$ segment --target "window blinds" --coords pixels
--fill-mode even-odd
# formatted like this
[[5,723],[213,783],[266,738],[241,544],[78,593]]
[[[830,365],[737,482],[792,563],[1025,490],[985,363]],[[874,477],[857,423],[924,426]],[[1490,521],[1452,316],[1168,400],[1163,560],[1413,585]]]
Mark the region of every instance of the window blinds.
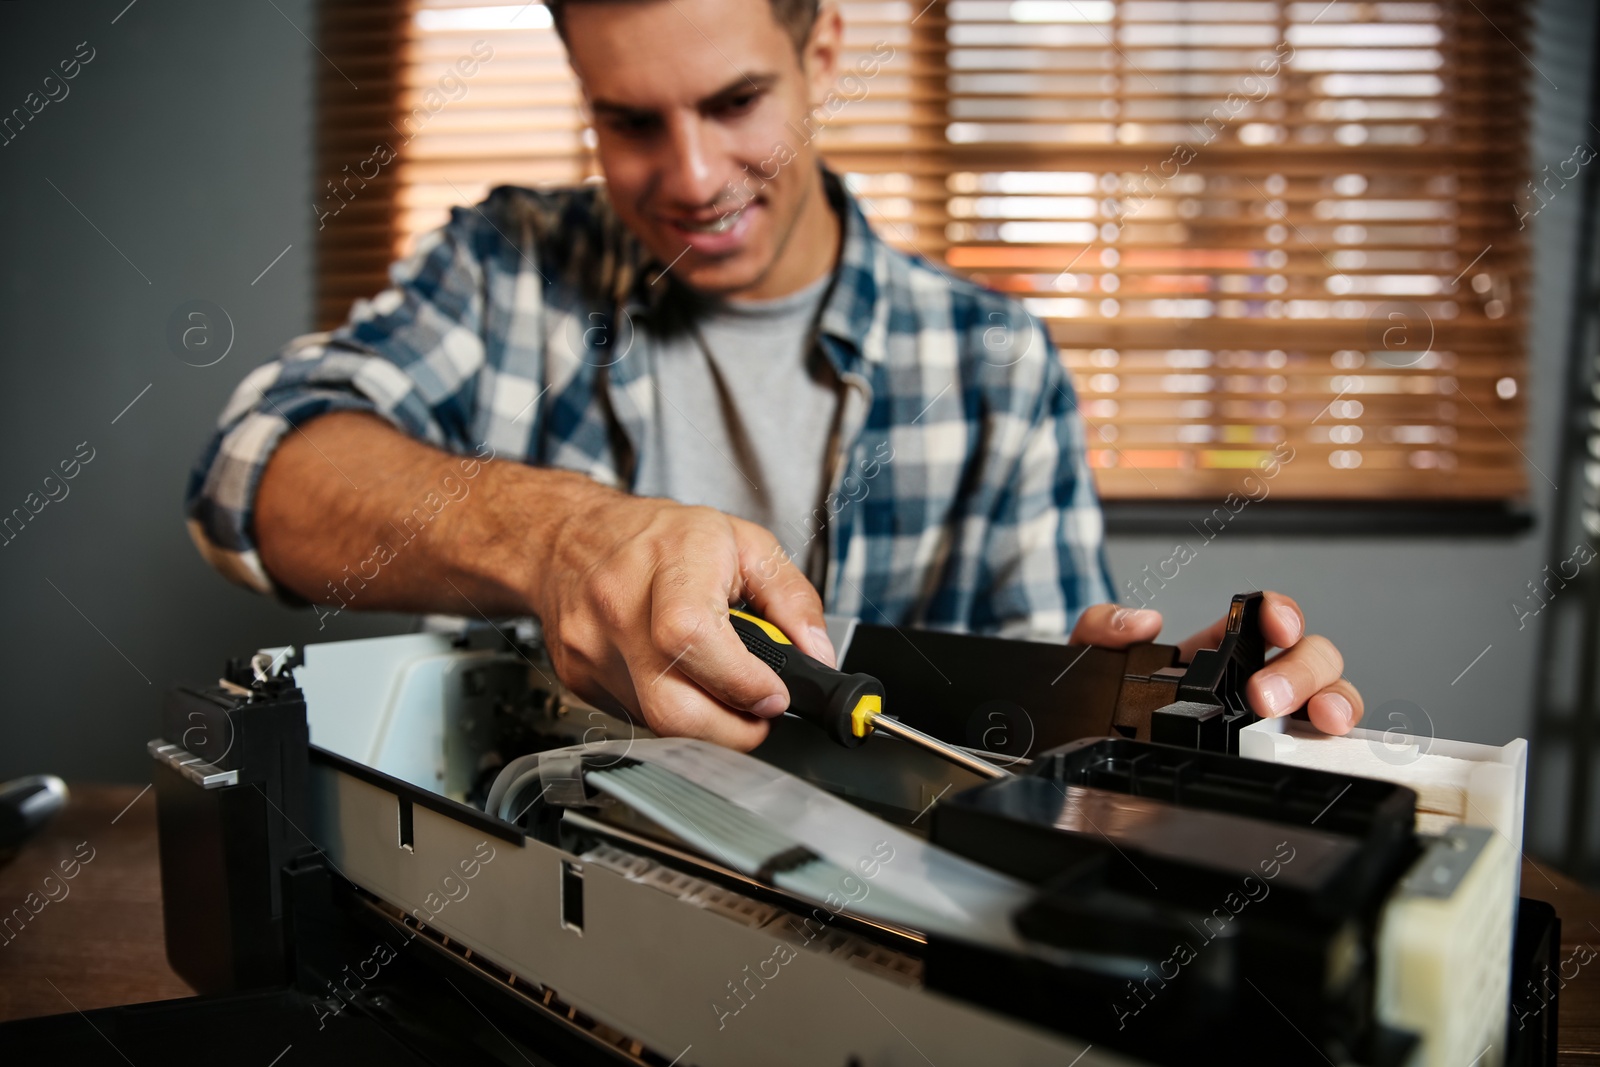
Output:
[[[1525,160],[1528,105],[1527,14],[1522,0],[1440,0],[1434,3],[1160,2],[1148,0],[918,0],[842,3],[848,41],[838,88],[806,125],[891,243],[1018,298],[1047,322],[1074,379],[1100,492],[1109,499],[1221,498],[1252,473],[1280,499],[1508,499],[1524,492],[1526,220],[1567,183],[1558,165],[1531,184]],[[324,184],[350,172],[379,174],[324,222],[318,310],[324,324],[341,320],[351,299],[379,290],[387,262],[444,220],[448,206],[475,201],[496,183],[562,184],[595,178],[578,92],[543,6],[443,0],[324,0],[321,157]],[[381,141],[394,162],[370,163]]]

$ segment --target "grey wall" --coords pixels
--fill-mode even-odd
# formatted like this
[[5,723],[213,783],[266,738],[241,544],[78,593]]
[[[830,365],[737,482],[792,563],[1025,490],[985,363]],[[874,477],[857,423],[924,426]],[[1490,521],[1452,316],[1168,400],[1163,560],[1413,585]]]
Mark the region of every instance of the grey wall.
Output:
[[[312,217],[309,205],[313,62],[322,62],[297,30],[314,33],[311,0],[231,4],[137,2],[111,24],[128,0],[76,4],[0,3],[0,113],[9,113],[85,40],[95,53],[60,101],[48,104],[0,154],[0,511],[18,506],[83,441],[95,457],[14,541],[0,548],[0,693],[0,778],[43,770],[83,778],[149,780],[144,742],[154,735],[161,695],[174,681],[212,679],[225,659],[263,645],[307,639],[315,622],[226,584],[202,564],[186,537],[181,508],[186,473],[232,386],[283,340],[310,327]],[[229,312],[238,332],[231,353],[219,364],[202,370],[182,363],[167,347],[166,322],[175,306],[199,297]],[[409,622],[344,614],[326,632],[356,636]],[[251,281],[290,243],[294,247],[257,283]]]
[[[310,323],[312,79],[321,60],[296,29],[314,33],[311,0],[239,5],[137,3],[111,25],[126,0],[80,5],[0,4],[0,113],[14,106],[85,39],[97,56],[16,141],[0,149],[0,513],[21,502],[54,464],[87,439],[97,457],[0,557],[0,668],[6,679],[0,777],[42,769],[73,776],[141,780],[162,689],[176,680],[211,678],[223,659],[259,645],[301,641],[316,633],[312,620],[230,587],[200,564],[181,525],[184,474],[229,390],[247,369]],[[1259,535],[1247,510],[1153,604],[1168,613],[1169,633],[1186,633],[1215,617],[1235,590],[1263,586],[1289,591],[1306,605],[1313,629],[1336,639],[1372,710],[1403,700],[1423,708],[1441,736],[1497,742],[1528,733],[1538,631],[1521,630],[1507,605],[1546,564],[1544,527],[1555,490],[1531,474],[1538,531],[1513,538],[1284,538]],[[1552,202],[1533,223],[1536,281],[1530,376],[1533,430],[1524,450],[1552,479],[1576,195]],[[1591,6],[1574,0],[1541,0],[1533,58],[1555,84],[1535,75],[1534,168],[1565,159],[1583,139]],[[198,297],[224,306],[238,329],[232,353],[219,365],[198,370],[175,359],[163,336],[173,308]],[[1173,537],[1120,537],[1111,544],[1115,573],[1127,577],[1171,554]],[[342,614],[322,637],[404,629],[407,620]],[[250,281],[289,244],[293,248],[255,285]],[[114,426],[111,421],[148,383],[152,387]]]

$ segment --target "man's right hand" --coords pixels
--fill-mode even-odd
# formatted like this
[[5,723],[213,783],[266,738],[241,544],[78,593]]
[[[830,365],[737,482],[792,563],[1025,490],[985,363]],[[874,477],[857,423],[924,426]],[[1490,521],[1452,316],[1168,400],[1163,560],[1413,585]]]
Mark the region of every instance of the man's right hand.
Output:
[[[787,691],[774,673],[746,650],[728,621],[728,605],[744,598],[814,658],[833,663],[819,597],[767,530],[716,511],[616,492],[576,472],[528,466],[515,460],[485,459],[477,473],[463,476],[462,459],[408,437],[373,415],[343,412],[321,416],[286,436],[267,466],[257,496],[255,527],[263,564],[278,583],[309,599],[374,609],[508,617],[532,613],[540,617],[557,673],[571,690],[600,707],[628,713],[659,734],[697,737],[746,750],[765,738],[768,719],[787,708]],[[417,505],[442,488],[455,493],[430,522]],[[393,545],[392,561],[357,577],[380,543]],[[413,540],[405,531],[408,518],[421,514],[427,529]]]
[[761,527],[709,508],[685,506],[669,500],[635,497],[598,487],[567,500],[567,512],[537,553],[529,599],[543,626],[546,644],[561,681],[580,696],[600,707],[628,712],[659,735],[697,737],[746,751],[765,738],[769,720],[788,708],[788,692],[773,671],[747,651],[728,620],[729,604],[744,600],[783,631],[806,653],[831,665],[836,658],[824,628],[822,604],[815,589],[789,560],[772,534]]

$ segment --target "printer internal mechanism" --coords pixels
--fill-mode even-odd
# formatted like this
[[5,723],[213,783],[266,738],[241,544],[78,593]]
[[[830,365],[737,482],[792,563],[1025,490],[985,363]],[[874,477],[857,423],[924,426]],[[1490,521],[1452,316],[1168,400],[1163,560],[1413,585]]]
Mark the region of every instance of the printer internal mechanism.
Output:
[[[348,1062],[351,1048],[382,1049],[386,1063],[811,1064],[1283,1064],[1450,1067],[1553,1064],[1556,1010],[1513,1018],[1511,992],[1553,959],[1560,929],[1548,906],[1517,899],[1525,748],[1442,743],[1395,755],[1392,740],[1364,732],[1324,739],[1302,721],[1257,721],[1242,699],[1245,679],[1264,662],[1259,593],[1234,597],[1223,642],[1185,663],[1172,645],[1110,649],[962,636],[830,620],[840,671],[805,660],[770,623],[739,614],[741,638],[790,686],[792,710],[752,754],[660,737],[582,703],[560,687],[537,642],[479,629],[271,649],[233,663],[215,685],[175,691],[151,754],[155,763],[169,960],[202,995],[182,1010],[238,1028],[242,1002],[305,1062]],[[118,1010],[119,1045],[167,1048],[177,1005]],[[61,1032],[0,1026],[0,1044],[42,1049]]]

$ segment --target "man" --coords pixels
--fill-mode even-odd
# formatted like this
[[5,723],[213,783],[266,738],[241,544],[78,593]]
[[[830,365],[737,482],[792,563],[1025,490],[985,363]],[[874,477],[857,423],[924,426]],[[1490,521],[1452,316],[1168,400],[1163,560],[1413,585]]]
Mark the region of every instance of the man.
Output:
[[[891,250],[874,235],[847,190],[821,167],[808,134],[840,64],[842,26],[836,9],[803,0],[549,0],[592,114],[605,185],[550,192],[503,188],[453,220],[393,272],[394,287],[357,307],[334,335],[303,338],[241,383],[190,486],[190,526],[204,555],[233,579],[260,590],[342,606],[539,618],[560,678],[585,699],[633,714],[655,731],[753,748],[788,702],[777,676],[744,650],[726,617],[743,598],[814,656],[832,663],[822,608],[875,621],[1121,646],[1157,636],[1160,614],[1111,605],[1098,510],[1071,388],[1044,328],[1015,303]],[[1263,626],[1282,654],[1249,684],[1257,712],[1282,715],[1307,702],[1321,729],[1342,733],[1361,717],[1361,702],[1329,641],[1308,635],[1293,600],[1270,593]],[[1222,622],[1184,647],[1214,645]]]

